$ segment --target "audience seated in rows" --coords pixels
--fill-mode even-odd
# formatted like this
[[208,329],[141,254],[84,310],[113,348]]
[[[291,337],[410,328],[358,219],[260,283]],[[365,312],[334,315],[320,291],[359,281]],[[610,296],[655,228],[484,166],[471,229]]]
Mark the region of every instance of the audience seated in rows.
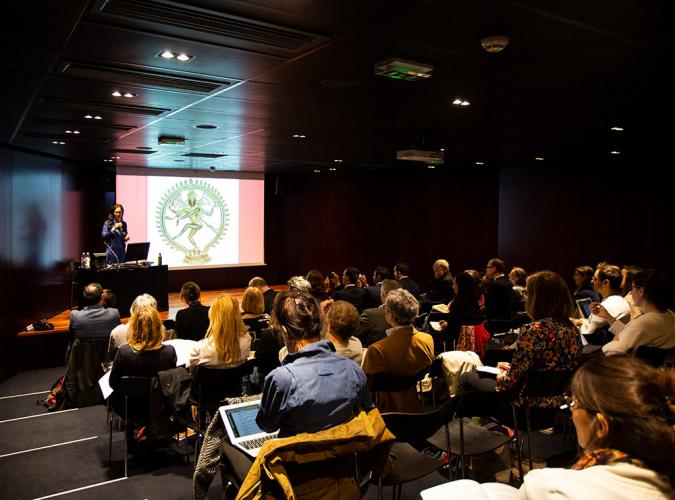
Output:
[[401,284],[401,287],[411,293],[415,299],[419,299],[420,295],[420,289],[419,285],[408,276],[410,272],[410,267],[408,263],[400,261],[395,264],[394,269],[394,276],[397,281]]
[[343,271],[342,280],[343,287],[335,292],[333,298],[337,301],[341,300],[351,303],[358,311],[360,313],[364,310],[367,304],[367,293],[366,289],[361,287],[358,282],[361,273],[355,267],[348,267]]
[[360,317],[356,335],[360,340],[362,344],[366,348],[372,344],[386,337],[386,331],[394,326],[387,321],[385,311],[384,304],[389,293],[393,290],[401,288],[401,286],[396,280],[390,279],[386,279],[381,283],[380,292],[382,305],[372,308],[365,309]]
[[338,300],[331,305],[326,315],[326,327],[327,333],[326,338],[333,343],[337,355],[350,359],[361,366],[363,354],[363,347],[361,341],[354,335],[359,323],[359,315],[357,309],[351,304],[344,301]]
[[252,287],[248,287],[243,294],[241,306],[242,310],[242,319],[250,334],[253,339],[258,338],[265,329],[269,328],[269,323],[270,317],[264,311],[265,304],[263,295],[258,288]]
[[372,278],[374,284],[366,287],[367,296],[366,309],[372,308],[376,308],[382,305],[381,292],[382,283],[386,279],[392,279],[389,269],[383,266],[378,266],[374,271]]
[[303,276],[292,276],[287,283],[289,290],[302,291],[306,293],[310,293],[311,285]]
[[176,338],[198,341],[204,338],[209,325],[209,307],[201,304],[200,300],[201,292],[200,287],[195,283],[190,281],[183,284],[181,289],[180,296],[183,301],[188,307],[180,310],[176,313],[175,322]]
[[70,313],[69,331],[73,334],[76,339],[85,340],[107,340],[113,328],[120,324],[120,318],[119,311],[115,308],[105,308],[102,303],[102,297],[103,289],[101,285],[97,283],[91,283],[85,286],[83,293],[84,300],[86,304],[82,310],[72,310]]
[[198,365],[203,365],[213,368],[233,368],[241,365],[247,360],[250,350],[251,338],[242,320],[238,301],[229,294],[220,294],[214,301],[209,310],[209,318],[210,322],[205,337],[196,344],[190,355],[187,367],[192,369]]
[[[534,321],[525,327],[518,338],[510,369],[499,374],[496,379],[491,373],[473,372],[464,374],[459,383],[458,394],[474,391],[506,391],[517,388],[516,403],[522,406],[528,403],[522,395],[527,387],[530,371],[544,372],[553,371],[573,371],[580,364],[582,351],[581,341],[577,330],[569,319],[573,309],[570,292],[564,280],[553,271],[542,271],[527,277],[527,312]],[[562,396],[552,396],[529,402],[530,405],[545,408],[556,408],[562,404]]]
[[[367,375],[382,374],[397,376],[412,376],[430,366],[434,358],[434,347],[433,338],[428,334],[417,331],[412,325],[418,314],[418,303],[414,296],[406,290],[402,289],[391,290],[386,298],[385,307],[386,320],[394,327],[387,332],[387,337],[369,346],[366,352],[363,362],[363,370]],[[383,392],[377,393],[377,405],[381,412],[395,411],[404,412],[421,412],[421,407],[417,397],[415,385],[406,390],[394,393]]]
[[648,269],[637,274],[632,281],[632,297],[636,306],[640,309],[641,315],[632,320],[625,325],[610,313],[604,304],[593,304],[592,313],[608,323],[610,332],[615,335],[613,339],[602,347],[603,352],[608,355],[627,353],[633,353],[641,346],[669,349],[675,347],[675,314],[668,309],[672,303],[672,291],[666,277],[662,274],[652,269]]
[[[612,317],[627,321],[630,316],[630,307],[621,294],[620,283],[621,285],[621,272],[618,267],[607,263],[600,263],[596,269],[593,278],[594,289],[602,298],[601,304]],[[592,313],[589,318],[574,320],[583,335],[587,335],[587,340],[592,344],[603,345],[608,341],[611,334],[607,333],[608,322],[601,317]]]
[[525,476],[517,498],[524,499],[549,500],[564,498],[658,499],[674,499],[675,461],[672,454],[675,449],[675,376],[671,370],[657,370],[634,358],[619,355],[611,358],[597,356],[583,364],[574,375],[571,386],[572,398],[571,410],[579,444],[585,453],[569,470],[557,468],[534,469]]
[[[110,336],[108,350],[110,360],[114,360],[117,352],[120,347],[128,343],[128,331],[130,327],[130,322],[118,325],[110,332]],[[157,309],[157,303],[154,297],[146,293],[138,296],[135,298],[130,307],[131,316],[132,315],[141,308],[148,307]],[[164,326],[162,326],[162,333],[164,339]]]
[[310,284],[310,288],[309,293],[320,303],[330,298],[329,294],[327,293],[323,275],[320,271],[316,270],[310,270],[307,274],[305,278]]
[[248,286],[258,288],[263,295],[264,300],[265,304],[264,312],[269,315],[271,314],[276,293],[273,289],[269,287],[264,279],[260,277],[254,277],[249,281]]

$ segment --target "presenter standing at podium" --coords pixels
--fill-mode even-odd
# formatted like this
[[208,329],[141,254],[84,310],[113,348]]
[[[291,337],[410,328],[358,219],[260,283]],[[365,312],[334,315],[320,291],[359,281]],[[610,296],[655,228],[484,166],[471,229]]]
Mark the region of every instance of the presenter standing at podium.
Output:
[[110,209],[106,220],[103,225],[102,236],[106,245],[106,264],[115,264],[125,262],[125,254],[126,242],[129,238],[127,231],[127,223],[123,221],[124,209],[122,205],[118,204],[113,204]]

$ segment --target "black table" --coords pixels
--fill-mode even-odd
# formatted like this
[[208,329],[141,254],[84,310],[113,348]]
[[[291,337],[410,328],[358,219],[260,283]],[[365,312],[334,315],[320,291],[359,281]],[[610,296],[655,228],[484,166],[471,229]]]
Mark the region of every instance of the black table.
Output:
[[80,268],[75,271],[74,287],[79,309],[84,308],[83,290],[86,285],[93,282],[99,283],[104,289],[109,288],[114,292],[121,318],[130,316],[129,308],[134,299],[140,294],[147,293],[153,296],[157,300],[159,312],[169,310],[168,297],[168,266],[135,267],[124,267],[94,270]]

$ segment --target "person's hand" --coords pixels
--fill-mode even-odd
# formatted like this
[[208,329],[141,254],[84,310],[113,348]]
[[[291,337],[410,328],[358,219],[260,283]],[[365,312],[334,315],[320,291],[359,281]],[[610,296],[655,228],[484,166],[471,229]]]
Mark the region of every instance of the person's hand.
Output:
[[333,305],[334,301],[333,299],[329,299],[322,301],[320,304],[320,309],[322,316],[325,316]]
[[445,330],[447,327],[447,322],[447,321],[443,320],[439,321],[440,330]]
[[508,372],[506,371],[501,371],[496,375],[496,379],[498,382],[507,378],[508,374]]
[[119,222],[115,224],[114,228],[117,229],[122,229],[123,226],[121,222]]
[[607,321],[610,321],[614,319],[613,317],[602,304],[594,301],[591,305],[591,312],[595,315]]
[[131,237],[127,235],[124,239],[125,242],[129,240],[130,238]]
[[574,325],[580,328],[583,323],[583,319],[575,318],[569,318]]
[[367,279],[365,275],[360,275],[357,281],[357,285],[362,288],[366,288],[368,286]]

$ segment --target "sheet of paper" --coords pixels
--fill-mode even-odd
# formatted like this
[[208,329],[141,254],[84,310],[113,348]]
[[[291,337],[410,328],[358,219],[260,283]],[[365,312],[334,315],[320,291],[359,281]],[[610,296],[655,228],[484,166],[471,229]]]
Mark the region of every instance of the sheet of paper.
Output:
[[196,341],[184,339],[171,339],[163,342],[164,344],[173,346],[176,352],[177,360],[176,366],[185,366],[189,360],[190,354],[192,350],[197,343]]
[[108,371],[100,378],[98,382],[104,399],[106,399],[112,394],[113,390],[109,385],[110,371]]
[[440,322],[432,321],[429,324],[434,331],[441,331],[441,329]]
[[433,312],[434,311],[444,313],[448,313],[449,311],[448,306],[445,304],[437,304],[432,307]]
[[500,372],[499,368],[495,367],[487,366],[482,366],[484,367],[479,367],[478,366],[477,371],[486,373],[490,373],[496,375]]

